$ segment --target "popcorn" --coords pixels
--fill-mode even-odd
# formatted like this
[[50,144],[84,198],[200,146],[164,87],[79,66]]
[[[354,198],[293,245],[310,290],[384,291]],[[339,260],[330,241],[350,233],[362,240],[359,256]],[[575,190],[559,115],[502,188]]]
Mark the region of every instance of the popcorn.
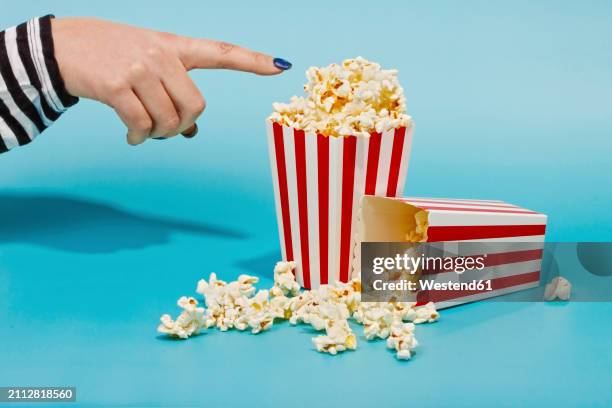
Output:
[[389,335],[389,329],[391,324],[397,319],[392,310],[388,307],[388,303],[382,303],[366,302],[360,304],[358,308],[353,315],[356,321],[364,326],[364,335],[368,341],[378,337],[384,339]]
[[[187,337],[201,328],[215,326],[223,332],[234,328],[242,331],[250,328],[252,333],[256,334],[271,328],[275,318],[288,319],[291,315],[290,299],[283,293],[292,294],[297,292],[295,288],[296,283],[291,270],[295,267],[295,263],[279,263],[275,285],[276,295],[271,300],[269,290],[263,290],[257,291],[254,285],[259,281],[257,277],[246,275],[240,275],[237,280],[229,283],[218,279],[216,275],[212,272],[208,280],[202,279],[197,284],[196,292],[204,296],[207,309],[197,307],[197,316],[188,321],[187,313],[195,313],[191,304],[197,305],[197,301],[192,298],[179,300],[179,306],[189,309],[184,313],[187,317],[179,318],[175,323],[168,314],[163,316],[159,331],[183,338]],[[183,327],[188,322],[189,326]]]
[[[416,323],[422,323],[419,321],[414,321],[417,317],[417,311],[414,302],[394,302],[390,304],[392,308],[394,314],[399,320],[406,321],[410,321]],[[434,308],[435,311],[435,305]]]
[[274,318],[271,314],[262,311],[254,314],[249,315],[248,323],[252,330],[251,329],[252,334],[257,334],[263,331],[267,330],[271,328],[273,324]]
[[295,325],[301,322],[311,321],[311,319],[309,315],[313,313],[318,313],[318,307],[321,301],[318,298],[314,291],[306,291],[291,299],[290,307],[291,309],[291,316],[289,320],[292,325]]
[[254,335],[270,329],[276,319],[289,320],[292,325],[300,323],[308,324],[318,331],[325,330],[325,334],[314,337],[312,341],[316,351],[335,355],[346,350],[355,350],[357,346],[357,337],[348,324],[351,318],[364,326],[364,336],[368,341],[376,338],[387,339],[387,347],[396,350],[398,359],[409,359],[418,343],[414,335],[414,324],[436,321],[439,316],[432,302],[418,308],[414,302],[360,302],[361,283],[357,278],[345,283],[321,285],[318,289],[300,292],[293,273],[295,262],[278,262],[274,270],[274,286],[269,290],[257,290],[254,285],[258,282],[258,278],[247,275],[240,275],[237,280],[229,283],[218,279],[215,273],[211,273],[208,280],[202,279],[197,284],[196,292],[204,296],[206,308],[198,306],[198,301],[191,297],[181,297],[177,303],[184,310],[175,321],[167,314],[162,316],[158,331],[174,337],[185,339],[206,328],[215,327],[222,331],[233,329],[243,331],[249,329]]
[[318,336],[312,339],[314,345],[317,351],[333,355],[346,350],[355,350],[357,346],[356,337],[349,326],[347,320],[340,320],[338,321],[330,320],[326,327],[326,335]]
[[382,321],[388,321],[391,315],[393,321],[410,321],[416,324],[428,322],[429,323],[436,321],[439,317],[439,313],[436,310],[435,305],[432,301],[418,308],[414,302],[364,302],[359,305],[353,316],[357,322],[366,325],[373,324],[376,319],[381,327],[385,326]]
[[396,357],[401,360],[411,359],[412,354],[412,350],[417,347],[418,343],[414,335],[414,331],[415,327],[413,323],[407,323],[395,322],[390,329],[390,334],[387,340],[387,347],[396,350]]
[[[222,331],[226,331],[233,328],[240,330],[244,330],[251,325],[248,324],[250,316],[245,316],[246,311],[252,306],[248,299],[257,291],[253,285],[258,282],[259,278],[247,275],[240,275],[238,280],[229,283],[217,279],[216,274],[211,273],[208,281],[201,279],[197,285],[196,292],[204,296],[208,312],[209,319]],[[255,314],[252,310],[249,314]]]
[[326,329],[327,334],[312,339],[317,351],[333,354],[345,350],[348,346],[342,346],[345,339],[338,335],[339,339],[329,334],[329,328],[348,327],[348,319],[351,317],[364,326],[364,335],[368,341],[377,338],[386,339],[395,332],[395,336],[391,343],[391,348],[396,347],[398,359],[405,359],[410,358],[412,349],[418,345],[413,335],[413,324],[403,326],[405,321],[411,321],[415,323],[433,322],[437,320],[439,315],[432,302],[420,307],[412,302],[385,302],[378,303],[372,302],[360,303],[360,283],[357,279],[347,283],[337,283],[333,285],[322,285],[317,290],[306,291],[291,299],[291,306],[292,314],[290,318],[291,324],[297,324],[301,322],[309,324],[316,330]]
[[253,334],[257,334],[270,328],[271,328],[275,317],[270,313],[269,306],[270,305],[269,298],[269,292],[266,290],[259,290],[255,296],[247,300],[247,306],[245,309],[245,315],[248,320],[248,324]]
[[405,238],[407,242],[427,242],[428,219],[428,213],[423,210],[414,213],[415,225],[415,229],[410,231],[406,236]]
[[303,318],[303,322],[312,325],[315,330],[323,330],[330,324],[340,321],[347,321],[350,315],[347,306],[341,303],[334,303],[328,301],[310,308],[310,313],[305,314]]
[[205,309],[198,306],[198,301],[192,297],[188,297],[182,296],[176,304],[184,310],[176,320],[172,320],[171,316],[167,314],[162,315],[160,319],[161,323],[158,327],[158,332],[182,339],[186,339],[191,336],[198,334],[202,328],[209,328],[210,322],[205,315]]
[[416,324],[427,322],[428,323],[435,322],[439,318],[439,314],[436,310],[434,302],[430,302],[425,305],[416,309],[416,315],[412,321]]
[[403,90],[397,78],[397,69],[383,70],[378,64],[359,57],[343,61],[342,65],[332,64],[324,68],[312,67],[306,71],[307,83],[304,87],[306,98],[293,96],[288,104],[280,103],[273,103],[274,111],[268,120],[298,129],[336,137],[355,135],[369,136],[371,132],[384,132],[395,128],[409,126],[412,120],[406,113],[406,104]]
[[363,316],[364,334],[367,340],[371,340],[377,337],[383,339],[389,337],[391,325],[398,320],[395,316],[392,311],[384,307],[377,307],[366,311]]
[[208,282],[203,279],[199,280],[196,292],[206,297],[206,299],[213,298],[216,300],[216,295],[221,295],[235,299],[241,296],[250,296],[255,293],[256,289],[253,285],[260,281],[258,277],[246,275],[240,275],[237,281],[231,282],[229,285],[227,282],[217,279],[217,275],[215,273],[211,273]]
[[[350,313],[353,313],[359,306],[361,299],[361,283],[359,279],[354,279],[346,283],[338,282],[334,285],[328,285],[329,291],[329,297],[332,301],[345,303]],[[319,290],[326,291],[325,287]]]
[[559,299],[565,301],[570,300],[571,290],[571,283],[565,278],[559,276],[553,278],[545,287],[544,299],[547,301],[552,301],[558,298]]
[[291,299],[285,296],[271,296],[269,307],[270,313],[274,318],[285,320],[290,319],[292,315],[291,304]]
[[274,285],[270,292],[271,296],[296,296],[299,292],[300,288],[298,283],[296,281],[293,271],[296,267],[296,263],[292,261],[288,262],[278,262],[274,269]]
[[290,323],[295,325],[300,322],[310,324],[318,330],[322,330],[324,323],[328,320],[348,319],[357,307],[360,301],[360,282],[356,280],[346,283],[339,282],[334,285],[322,285],[317,289],[303,292],[296,297],[292,298],[291,305],[292,314],[290,318]]

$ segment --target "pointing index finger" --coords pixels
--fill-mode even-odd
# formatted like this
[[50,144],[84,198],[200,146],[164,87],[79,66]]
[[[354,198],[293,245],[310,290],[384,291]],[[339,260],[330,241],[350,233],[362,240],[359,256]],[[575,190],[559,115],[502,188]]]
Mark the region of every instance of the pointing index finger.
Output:
[[276,75],[291,67],[290,63],[283,61],[286,64],[278,64],[277,59],[265,54],[235,45],[227,42],[205,39],[185,38],[185,43],[181,51],[181,59],[186,68],[189,70],[197,68],[208,69],[228,69],[249,72],[261,75]]

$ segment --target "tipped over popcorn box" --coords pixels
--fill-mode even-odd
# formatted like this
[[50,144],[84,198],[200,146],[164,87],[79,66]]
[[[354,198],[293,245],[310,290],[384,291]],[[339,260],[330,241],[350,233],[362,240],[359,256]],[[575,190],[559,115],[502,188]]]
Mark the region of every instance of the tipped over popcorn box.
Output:
[[543,214],[501,201],[485,200],[423,198],[391,198],[363,196],[356,227],[355,254],[353,273],[358,277],[361,270],[361,242],[421,242],[440,243],[445,253],[475,258],[482,256],[483,267],[459,273],[441,268],[433,268],[421,271],[420,279],[443,282],[491,281],[476,289],[442,290],[418,290],[415,295],[417,303],[424,304],[431,301],[441,308],[497,296],[539,286],[547,217]]
[[323,68],[310,68],[307,72],[306,97],[293,97],[289,104],[274,104],[274,112],[267,120],[269,151],[279,233],[283,260],[297,262],[296,277],[299,284],[308,289],[338,281],[347,282],[351,276],[354,245],[354,222],[361,197],[365,194],[393,197],[402,195],[405,181],[412,141],[413,127],[411,118],[405,114],[405,102],[402,89],[397,79],[397,70],[382,70],[379,65],[359,57]]

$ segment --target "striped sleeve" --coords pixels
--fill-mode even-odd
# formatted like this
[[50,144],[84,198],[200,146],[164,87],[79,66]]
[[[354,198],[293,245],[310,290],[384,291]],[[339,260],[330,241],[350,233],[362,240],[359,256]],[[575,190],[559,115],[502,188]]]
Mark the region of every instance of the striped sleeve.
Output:
[[54,54],[54,48],[51,30],[51,15],[32,19],[24,23],[0,32],[0,154],[15,147],[27,144],[54,122],[69,107],[77,103],[79,99],[67,93]]

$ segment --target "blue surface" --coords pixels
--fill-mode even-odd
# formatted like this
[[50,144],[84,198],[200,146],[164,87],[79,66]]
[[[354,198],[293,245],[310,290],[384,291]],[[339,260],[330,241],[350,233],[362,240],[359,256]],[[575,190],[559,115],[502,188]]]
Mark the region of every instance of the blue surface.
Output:
[[549,241],[612,241],[612,196],[609,186],[612,116],[612,55],[610,49],[612,6],[607,2],[461,2],[362,4],[314,1],[294,7],[288,2],[233,3],[126,1],[86,2],[76,1],[22,2],[1,7],[0,26],[14,25],[34,15],[92,15],[189,35],[224,39],[289,59],[294,69],[276,78],[259,78],[232,72],[197,72],[192,75],[209,101],[197,137],[127,146],[122,125],[109,108],[84,100],[32,144],[0,157],[0,385],[76,385],[80,404],[106,406],[306,406],[381,405],[547,406],[610,405],[612,303],[477,303],[443,311],[440,323],[416,328],[421,345],[414,360],[401,363],[380,343],[367,343],[360,337],[360,349],[334,358],[313,352],[308,328],[281,325],[262,335],[211,332],[185,342],[168,341],[156,335],[157,318],[164,312],[177,314],[176,298],[194,293],[196,281],[214,271],[227,280],[246,272],[262,276],[262,286],[269,286],[272,268],[279,255],[263,122],[273,102],[301,91],[305,68],[361,55],[398,69],[417,125],[406,191],[412,195],[505,199],[549,214]]

